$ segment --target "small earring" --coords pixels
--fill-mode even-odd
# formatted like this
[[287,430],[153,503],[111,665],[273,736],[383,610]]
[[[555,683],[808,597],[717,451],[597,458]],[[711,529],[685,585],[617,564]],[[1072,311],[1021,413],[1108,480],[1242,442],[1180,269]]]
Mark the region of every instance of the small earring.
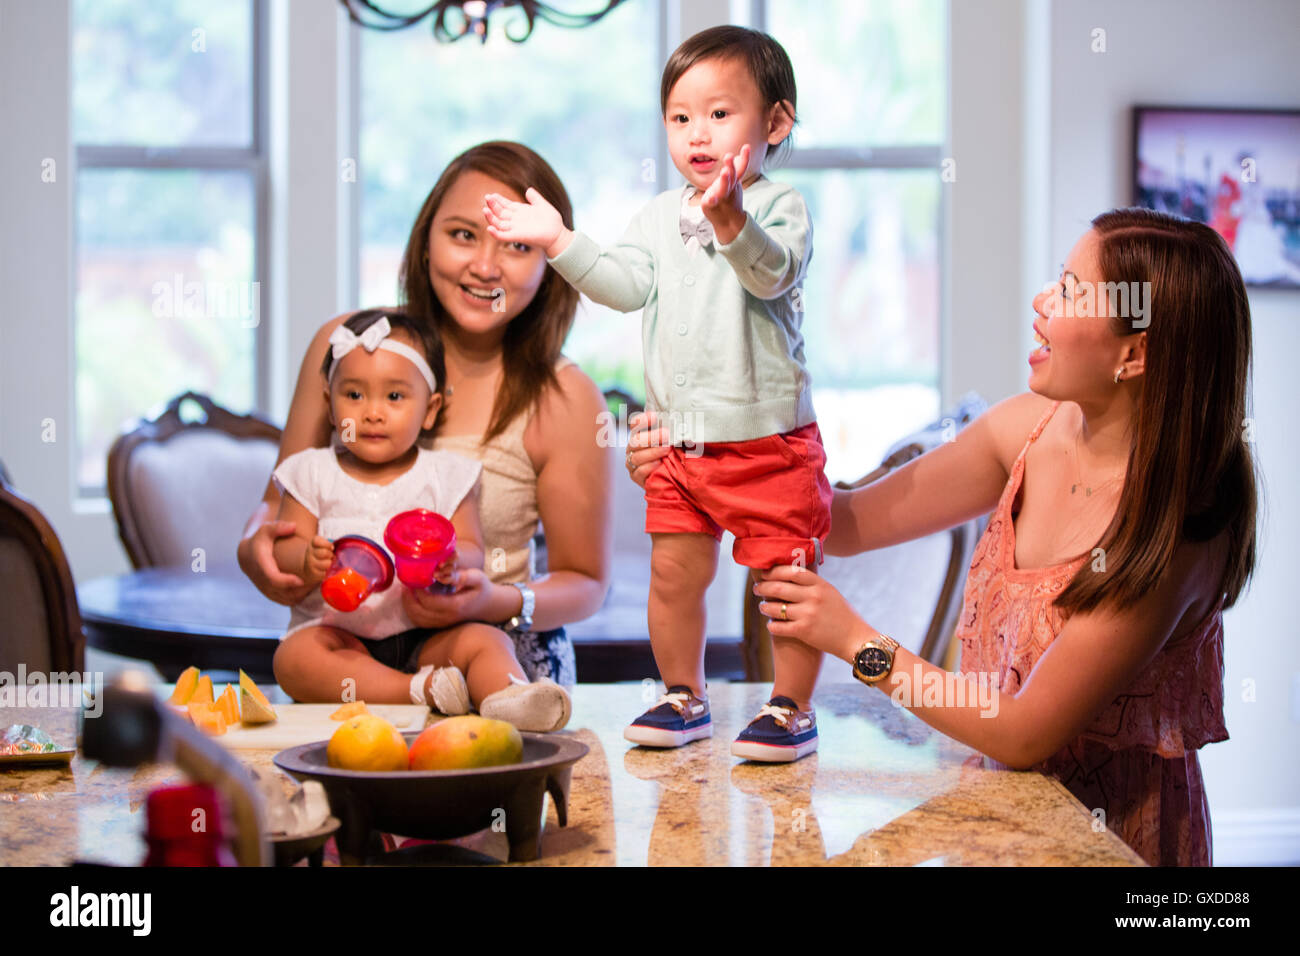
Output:
[[1115,384],[1118,384],[1122,381],[1124,369],[1121,365],[1116,371],[1113,379]]

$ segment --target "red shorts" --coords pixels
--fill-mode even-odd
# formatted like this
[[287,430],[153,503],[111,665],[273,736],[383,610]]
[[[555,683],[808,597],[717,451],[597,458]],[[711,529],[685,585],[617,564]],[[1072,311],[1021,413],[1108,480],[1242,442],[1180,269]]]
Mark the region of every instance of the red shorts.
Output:
[[790,563],[816,569],[822,562],[822,543],[829,532],[832,491],[824,472],[826,457],[816,422],[787,433],[738,442],[704,443],[689,450],[675,445],[648,477],[645,488],[646,532],[707,533],[720,540],[724,529],[736,536],[732,554],[737,563],[759,570]]

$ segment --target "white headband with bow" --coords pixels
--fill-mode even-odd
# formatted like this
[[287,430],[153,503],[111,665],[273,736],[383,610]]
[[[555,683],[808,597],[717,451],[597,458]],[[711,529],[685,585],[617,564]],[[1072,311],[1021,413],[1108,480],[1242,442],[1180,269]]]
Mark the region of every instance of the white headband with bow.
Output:
[[393,330],[386,315],[358,335],[341,323],[329,337],[333,360],[329,376],[331,383],[341,359],[359,345],[372,354],[377,349],[383,349],[405,357],[415,365],[433,393],[437,392],[436,379],[425,357],[406,344],[387,338]]

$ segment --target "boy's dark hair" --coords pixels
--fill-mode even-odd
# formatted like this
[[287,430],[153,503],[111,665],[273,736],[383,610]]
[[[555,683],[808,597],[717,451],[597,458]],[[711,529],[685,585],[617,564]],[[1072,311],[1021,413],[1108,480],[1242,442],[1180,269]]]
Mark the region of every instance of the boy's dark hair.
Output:
[[[341,324],[358,336],[382,318],[386,316],[393,331],[402,330],[410,338],[418,352],[424,355],[434,375],[438,393],[445,396],[446,378],[445,355],[441,337],[433,324],[418,324],[402,311],[391,309],[367,309],[355,313]],[[332,349],[327,349],[321,370],[327,383],[334,362]],[[428,438],[433,434],[433,430],[421,430],[421,438]]]
[[[735,59],[744,64],[758,89],[766,108],[784,100],[789,102],[792,109],[797,107],[796,86],[792,64],[784,48],[772,37],[759,31],[735,25],[724,25],[704,30],[688,38],[670,56],[664,68],[661,80],[661,114],[666,112],[668,97],[673,87],[685,72],[699,62],[712,59]],[[790,138],[788,134],[775,148],[776,160],[783,160],[790,149]]]

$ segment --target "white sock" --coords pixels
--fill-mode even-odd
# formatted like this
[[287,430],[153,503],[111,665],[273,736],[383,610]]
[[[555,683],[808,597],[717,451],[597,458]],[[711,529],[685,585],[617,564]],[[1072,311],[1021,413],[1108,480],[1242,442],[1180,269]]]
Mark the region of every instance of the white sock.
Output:
[[559,730],[567,724],[571,713],[571,702],[567,692],[547,677],[533,683],[522,681],[512,675],[510,685],[486,697],[479,707],[479,714],[485,718],[505,720],[520,730],[546,733]]
[[412,676],[410,684],[410,699],[413,704],[429,705],[432,703],[426,698],[425,687],[428,678],[435,668],[430,664],[421,668]]

